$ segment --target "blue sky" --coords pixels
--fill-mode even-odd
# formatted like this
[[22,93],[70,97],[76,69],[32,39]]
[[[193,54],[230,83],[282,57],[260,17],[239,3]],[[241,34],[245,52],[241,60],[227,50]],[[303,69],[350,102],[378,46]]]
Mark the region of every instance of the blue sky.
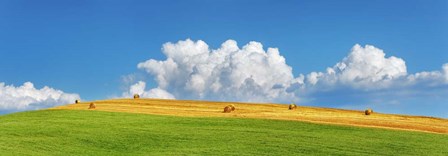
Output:
[[[43,1],[0,0],[0,81],[8,85],[19,86],[28,81],[32,82],[36,88],[48,86],[70,93],[78,93],[83,99],[90,100],[102,99],[121,95],[126,86],[122,83],[122,77],[129,74],[145,73],[137,68],[137,64],[150,59],[163,60],[167,57],[160,50],[164,43],[188,39],[205,41],[213,49],[219,48],[223,42],[229,39],[237,41],[240,47],[251,41],[261,42],[265,48],[270,47],[279,48],[280,53],[286,60],[286,64],[290,66],[295,77],[315,71],[323,71],[341,61],[355,44],[366,45],[373,45],[385,51],[386,57],[395,56],[404,59],[409,74],[425,71],[439,70],[444,63],[448,63],[448,1],[444,0],[425,1],[421,0],[331,1],[279,1],[269,0],[247,1],[233,0],[211,1],[98,1],[92,0]],[[158,85],[150,76],[145,79],[149,89]],[[418,114],[416,106],[414,111],[402,111],[398,109],[392,112]],[[418,100],[432,103],[431,98]],[[430,110],[423,115],[433,115]],[[445,116],[434,112],[435,116]],[[441,104],[437,107],[448,108]],[[448,101],[441,98],[442,103]]]

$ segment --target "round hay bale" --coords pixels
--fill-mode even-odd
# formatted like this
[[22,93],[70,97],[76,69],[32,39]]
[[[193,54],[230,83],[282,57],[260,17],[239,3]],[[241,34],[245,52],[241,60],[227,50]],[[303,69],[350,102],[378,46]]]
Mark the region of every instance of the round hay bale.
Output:
[[235,111],[236,107],[232,104],[231,104],[227,106],[230,106],[232,111]]
[[76,105],[78,103],[80,103],[80,100],[75,100]]
[[96,109],[96,105],[94,103],[90,103],[89,108],[90,109]]
[[133,98],[134,96],[134,99],[139,99],[140,98],[139,94],[134,94]]
[[228,113],[232,112],[232,107],[228,106],[227,105],[224,109],[223,113]]
[[290,109],[288,110],[292,110],[297,108],[297,105],[293,104],[290,104],[288,108]]
[[365,110],[365,115],[371,115],[373,112],[373,110],[369,108],[370,109]]

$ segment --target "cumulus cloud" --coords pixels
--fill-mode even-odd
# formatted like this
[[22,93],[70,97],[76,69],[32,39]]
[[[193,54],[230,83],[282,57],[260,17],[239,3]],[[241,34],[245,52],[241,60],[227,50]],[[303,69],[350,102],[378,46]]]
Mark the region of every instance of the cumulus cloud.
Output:
[[[411,105],[417,105],[412,101],[427,101],[431,99],[433,102],[438,101],[437,108],[445,101],[443,97],[448,93],[448,78],[447,74],[448,64],[443,65],[442,69],[437,71],[426,71],[413,74],[408,74],[406,65],[403,59],[393,56],[386,56],[383,50],[370,45],[363,46],[355,45],[347,56],[337,63],[332,67],[328,67],[325,72],[312,72],[305,77],[305,83],[302,90],[295,90],[297,96],[303,99],[306,99],[317,105],[328,105],[333,107],[346,106],[350,108],[373,107],[379,107],[379,105],[389,105],[401,105],[402,109],[406,109],[405,107]],[[432,109],[427,104],[428,109]]]
[[352,47],[347,56],[333,66],[328,68],[324,71],[319,71],[294,76],[292,70],[277,48],[264,48],[260,42],[250,42],[240,48],[235,40],[226,40],[218,49],[211,49],[203,40],[193,41],[189,39],[173,43],[165,43],[162,48],[162,52],[166,57],[165,61],[152,59],[139,63],[137,67],[152,76],[157,83],[157,87],[145,92],[145,82],[139,82],[130,87],[129,91],[123,94],[130,95],[135,92],[150,97],[169,97],[181,99],[196,99],[261,102],[295,102],[299,101],[303,103],[333,103],[337,101],[352,105],[359,103],[383,103],[398,104],[402,101],[409,101],[409,97],[416,96],[426,97],[435,95],[442,97],[444,93],[448,93],[448,64],[443,65],[441,70],[435,71],[428,71],[409,74],[404,60],[395,56],[387,56],[383,50],[371,45],[362,46],[357,44]]
[[394,80],[407,76],[407,69],[404,60],[393,56],[387,58],[386,55],[382,50],[370,45],[363,47],[357,44],[356,44],[348,55],[343,60],[332,67],[327,68],[326,72],[312,72],[306,76],[308,84],[313,85],[320,85],[319,88],[335,86],[346,86],[364,90],[373,89],[378,89],[387,88],[393,85]]
[[448,84],[448,63],[447,63],[443,65],[441,70],[439,71],[429,71],[431,72],[426,71],[413,74],[408,76],[407,79],[407,83],[408,83],[412,85],[418,85],[435,86],[439,86],[444,84]]
[[158,89],[168,91],[176,97],[183,98],[205,99],[226,100],[251,101],[268,101],[289,100],[295,98],[294,94],[285,90],[293,83],[303,83],[301,78],[294,78],[291,67],[287,65],[283,56],[281,56],[277,48],[270,48],[264,50],[262,44],[257,42],[251,42],[239,48],[236,41],[230,40],[223,43],[219,49],[209,49],[209,46],[203,41],[193,41],[188,39],[174,43],[167,43],[163,45],[162,52],[166,55],[167,59],[162,61],[151,59],[138,64],[138,68],[144,70],[150,74],[153,75],[158,85]]
[[5,112],[28,110],[44,108],[52,107],[58,105],[73,103],[76,99],[80,99],[80,96],[77,94],[64,93],[63,91],[54,89],[46,86],[40,89],[36,89],[32,82],[26,82],[21,86],[6,85],[2,82],[0,85],[0,111]]
[[399,89],[406,90],[427,89],[433,87],[438,88],[442,87],[443,89],[448,83],[448,63],[443,65],[441,70],[437,71],[425,71],[412,74],[408,74],[406,65],[404,60],[394,56],[386,57],[386,54],[380,49],[370,45],[363,47],[359,45],[355,45],[352,49],[348,56],[331,68],[327,68],[327,72],[312,72],[306,76],[306,81],[309,89],[314,89],[333,88],[338,89],[343,88],[345,89],[350,88],[363,91],[374,91],[395,90]]

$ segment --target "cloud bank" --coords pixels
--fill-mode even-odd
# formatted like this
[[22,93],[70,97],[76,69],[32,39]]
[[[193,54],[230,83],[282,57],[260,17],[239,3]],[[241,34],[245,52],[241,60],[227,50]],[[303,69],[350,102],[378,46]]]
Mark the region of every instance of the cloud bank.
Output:
[[122,94],[128,96],[133,93],[141,94],[147,97],[162,98],[195,99],[257,102],[280,102],[285,103],[292,102],[313,103],[339,101],[347,104],[366,103],[400,103],[399,101],[412,96],[418,96],[422,97],[435,96],[443,97],[443,93],[448,93],[448,63],[443,65],[441,70],[435,71],[425,71],[412,74],[408,73],[405,61],[399,57],[389,56],[382,50],[371,45],[354,45],[346,57],[332,67],[328,67],[325,71],[318,71],[294,76],[291,68],[277,48],[264,48],[260,42],[250,42],[240,48],[235,40],[226,40],[218,49],[211,49],[203,40],[193,41],[188,39],[172,43],[165,43],[162,48],[162,53],[166,56],[166,60],[158,60],[152,59],[139,63],[137,67],[152,76],[157,84],[156,88],[145,91],[145,82],[141,81],[131,86],[129,91]]
[[27,110],[33,110],[43,108],[47,108],[55,106],[64,104],[73,103],[76,99],[80,99],[80,96],[77,94],[64,93],[63,91],[54,89],[46,86],[40,89],[36,89],[33,84],[34,83],[29,82],[25,82],[22,86],[5,85],[2,81],[0,84],[0,112],[11,112]]

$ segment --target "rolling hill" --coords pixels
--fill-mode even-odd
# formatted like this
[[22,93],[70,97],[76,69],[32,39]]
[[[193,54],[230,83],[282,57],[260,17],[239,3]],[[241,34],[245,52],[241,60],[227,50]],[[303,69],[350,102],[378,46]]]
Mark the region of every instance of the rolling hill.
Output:
[[[371,127],[406,130],[419,131],[448,134],[448,119],[419,116],[399,115],[375,113],[368,116],[364,115],[364,111],[360,111],[326,108],[298,106],[297,110],[288,110],[288,105],[280,104],[264,104],[248,103],[226,102],[201,101],[183,100],[142,99],[115,99],[113,100],[107,100],[95,101],[98,111],[120,112],[137,113],[163,115],[187,116],[192,117],[226,117],[270,119],[287,120],[304,121],[308,122],[332,124],[356,126]],[[56,107],[51,109],[76,110],[86,110],[91,102],[73,104]],[[233,103],[236,107],[236,111],[229,113],[222,113],[225,106]]]
[[299,106],[297,110],[288,110],[286,105],[268,104],[232,103],[237,107],[233,113],[222,113],[223,107],[229,104],[224,102],[190,101],[147,99],[116,99],[95,101],[96,109],[88,109],[90,102],[66,105],[44,110],[17,113],[0,116],[0,155],[135,155],[448,155],[447,119],[383,114],[375,113],[369,116],[365,116],[362,111],[357,111],[321,108]]

